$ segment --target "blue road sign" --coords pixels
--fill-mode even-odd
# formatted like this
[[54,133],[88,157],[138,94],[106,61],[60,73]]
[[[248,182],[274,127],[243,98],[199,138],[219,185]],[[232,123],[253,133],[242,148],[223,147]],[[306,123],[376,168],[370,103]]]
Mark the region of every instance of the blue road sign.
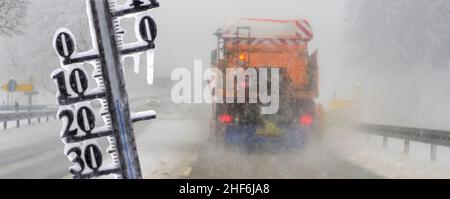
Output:
[[15,92],[17,88],[17,82],[15,80],[11,79],[8,83],[8,91],[11,92]]

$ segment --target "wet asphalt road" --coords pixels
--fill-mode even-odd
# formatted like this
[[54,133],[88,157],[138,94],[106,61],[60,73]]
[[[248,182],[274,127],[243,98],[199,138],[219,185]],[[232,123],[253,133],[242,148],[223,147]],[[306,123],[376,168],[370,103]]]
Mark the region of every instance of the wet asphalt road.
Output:
[[250,151],[234,148],[226,148],[214,146],[208,144],[202,148],[199,157],[192,165],[191,170],[187,178],[199,179],[211,179],[218,178],[233,179],[237,178],[252,179],[379,179],[381,177],[354,164],[334,154],[332,149],[317,144],[301,149],[289,149],[285,150],[277,149],[259,149]]

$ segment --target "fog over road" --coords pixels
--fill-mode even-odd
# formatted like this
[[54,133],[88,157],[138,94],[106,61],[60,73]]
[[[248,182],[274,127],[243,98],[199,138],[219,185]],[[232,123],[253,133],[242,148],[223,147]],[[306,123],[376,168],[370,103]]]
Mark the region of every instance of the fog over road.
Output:
[[[269,178],[381,178],[383,177],[350,161],[339,153],[335,145],[325,142],[313,142],[303,149],[279,150],[261,150],[245,151],[238,149],[226,149],[213,143],[209,138],[209,105],[175,105],[163,99],[161,105],[156,108],[159,117],[154,121],[138,123],[134,126],[143,177],[152,179],[159,178]],[[71,163],[63,154],[64,147],[58,135],[61,128],[61,123],[52,120],[48,123],[44,123],[6,131],[0,131],[0,178],[69,178],[68,168]],[[145,100],[141,100],[132,110],[146,110]]]

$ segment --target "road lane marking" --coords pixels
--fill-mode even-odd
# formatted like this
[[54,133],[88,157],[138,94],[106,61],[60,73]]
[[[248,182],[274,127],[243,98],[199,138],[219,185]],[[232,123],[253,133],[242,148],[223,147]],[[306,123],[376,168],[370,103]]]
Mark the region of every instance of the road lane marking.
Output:
[[181,177],[185,177],[186,178],[190,176],[192,169],[192,167],[189,167],[182,173]]

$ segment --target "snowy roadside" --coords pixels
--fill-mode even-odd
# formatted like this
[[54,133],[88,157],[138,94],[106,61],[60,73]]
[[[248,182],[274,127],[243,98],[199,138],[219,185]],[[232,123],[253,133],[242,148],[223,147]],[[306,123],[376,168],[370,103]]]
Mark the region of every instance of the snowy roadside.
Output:
[[[207,137],[208,122],[205,118],[208,112],[203,110],[203,108],[196,105],[176,105],[163,101],[161,105],[157,110],[159,115],[157,119],[149,122],[136,123],[135,128],[135,132],[141,163],[144,178],[179,178],[185,170],[197,156],[198,152],[198,147]],[[60,140],[59,133],[62,123],[58,120],[56,121],[52,119],[49,123],[44,122],[38,125],[24,126],[20,128],[12,128],[5,131],[0,131],[0,178],[60,178],[69,179],[72,177],[68,173],[68,169],[70,162],[63,154],[64,145]],[[137,104],[137,112],[148,108],[143,101]]]
[[38,125],[24,126],[20,128],[10,129],[0,133],[0,178],[14,179],[15,178],[30,178],[34,179],[39,178],[59,178],[64,175],[70,162],[67,159],[63,154],[63,144],[60,140],[59,135],[61,124],[52,120],[51,122]]
[[0,151],[3,150],[23,147],[29,145],[40,143],[44,143],[47,140],[52,139],[60,141],[59,135],[59,131],[61,127],[61,123],[58,121],[53,120],[55,119],[50,119],[49,123],[43,122],[39,124],[25,125],[19,128],[13,128],[6,130],[0,130]]
[[[143,174],[143,178],[151,179],[172,178],[170,179],[179,178],[182,174],[196,158],[200,144],[207,138],[205,130],[202,126],[202,123],[198,121],[188,120],[177,121],[177,125],[173,125],[173,122],[169,120],[164,120],[157,123],[147,125],[144,127],[148,131],[142,133],[137,136],[137,142]],[[158,131],[158,129],[165,129],[162,131]]]
[[428,179],[432,178],[443,179],[450,179],[450,148],[438,147],[438,158],[437,162],[431,162],[429,158],[430,149],[429,145],[411,142],[410,155],[403,155],[403,140],[393,139],[389,139],[389,145],[387,149],[382,149],[382,138],[378,136],[368,136],[358,132],[354,132],[350,129],[341,129],[332,129],[325,137],[323,144],[333,148],[336,153],[341,157],[357,165],[385,178],[392,179]]
[[141,168],[143,172],[143,178],[149,179],[153,179],[170,178],[168,179],[180,178],[190,165],[197,157],[199,152],[199,147],[207,140],[208,136],[209,125],[207,111],[199,111],[204,107],[196,105],[175,105],[166,105],[163,109],[159,111],[157,119],[148,123],[141,123],[136,125],[137,131],[139,131],[136,136],[138,151],[140,156]]

